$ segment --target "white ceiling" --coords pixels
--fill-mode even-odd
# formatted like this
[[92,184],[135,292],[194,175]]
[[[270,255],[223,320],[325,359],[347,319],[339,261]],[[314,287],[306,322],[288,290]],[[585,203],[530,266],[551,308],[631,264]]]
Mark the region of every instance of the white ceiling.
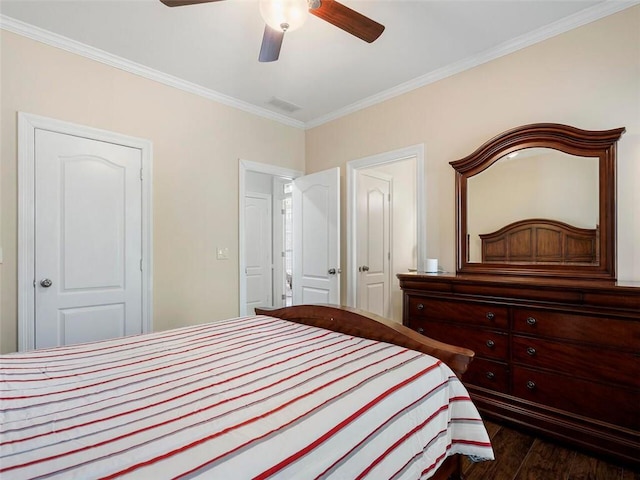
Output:
[[[264,27],[257,0],[228,0],[214,3],[170,8],[155,0],[1,0],[2,27],[200,94],[302,128],[316,125],[371,104],[463,70],[623,9],[639,2],[588,0],[514,0],[506,1],[468,0],[341,0],[344,4],[385,25],[387,29],[375,43],[368,44],[313,16],[298,30],[285,35],[279,62],[259,63],[257,59]],[[302,107],[293,113],[285,112],[267,103],[274,97]]]

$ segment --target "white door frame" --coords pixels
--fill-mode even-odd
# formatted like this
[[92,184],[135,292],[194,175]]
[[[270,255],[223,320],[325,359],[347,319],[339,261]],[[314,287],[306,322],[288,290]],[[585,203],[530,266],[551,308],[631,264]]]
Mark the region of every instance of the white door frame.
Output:
[[244,200],[246,193],[246,173],[250,171],[285,178],[293,179],[303,175],[303,172],[282,167],[239,159],[239,201],[238,205],[239,217],[239,250],[238,254],[239,260],[239,316],[247,316],[246,299],[246,260],[244,252],[245,246],[245,229]]
[[102,141],[139,149],[142,157],[142,324],[143,333],[152,332],[153,253],[152,242],[152,143],[147,140],[22,112],[18,112],[18,350],[23,351],[35,349],[35,291],[34,287],[35,245],[34,225],[35,213],[35,133],[39,129]]
[[286,183],[290,183],[291,179],[276,176],[272,176],[272,183],[273,201],[272,208],[273,216],[272,235],[273,283],[273,303],[274,307],[280,307],[285,305],[285,290],[284,286],[285,280],[285,272],[284,257],[282,256],[284,243],[284,233],[285,219],[282,213],[283,201],[286,197],[283,187]]
[[426,211],[424,151],[424,144],[418,144],[412,146],[350,161],[346,164],[347,200],[347,219],[346,223],[347,233],[347,305],[353,307],[357,305],[357,270],[356,239],[357,225],[355,224],[356,218],[356,170],[395,162],[415,157],[416,161],[416,217],[417,266],[420,271],[426,259],[426,220],[425,215]]

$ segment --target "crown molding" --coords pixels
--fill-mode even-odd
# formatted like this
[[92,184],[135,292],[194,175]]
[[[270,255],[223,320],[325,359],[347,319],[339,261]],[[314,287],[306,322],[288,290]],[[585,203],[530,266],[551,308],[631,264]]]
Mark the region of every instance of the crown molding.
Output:
[[96,61],[119,69],[220,103],[262,117],[293,127],[301,129],[305,128],[305,123],[291,118],[231,97],[193,83],[128,60],[99,49],[4,15],[0,14],[0,28],[32,39],[37,41]]
[[615,0],[608,0],[548,25],[503,43],[479,54],[448,65],[387,90],[366,98],[323,116],[318,117],[305,123],[306,129],[313,128],[374,105],[462,72],[558,35],[634,6],[640,4],[640,0],[623,1]]
[[479,54],[448,65],[327,114],[305,122],[262,108],[134,62],[4,15],[0,14],[0,28],[108,65],[220,103],[265,118],[293,127],[303,129],[313,128],[401,95],[475,67],[579,27],[634,6],[640,4],[640,0],[621,1],[617,0],[608,0],[546,26],[506,42]]

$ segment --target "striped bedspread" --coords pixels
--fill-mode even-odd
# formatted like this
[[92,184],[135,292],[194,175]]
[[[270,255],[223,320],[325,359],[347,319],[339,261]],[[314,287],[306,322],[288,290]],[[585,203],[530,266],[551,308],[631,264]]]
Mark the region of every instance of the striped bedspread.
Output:
[[101,342],[0,356],[0,479],[50,478],[79,479],[127,477],[158,480],[168,478],[244,479],[255,478],[417,479],[430,477],[448,454],[461,453],[481,458],[494,458],[486,431],[466,391],[448,367],[433,358],[411,350],[263,316],[254,316]]

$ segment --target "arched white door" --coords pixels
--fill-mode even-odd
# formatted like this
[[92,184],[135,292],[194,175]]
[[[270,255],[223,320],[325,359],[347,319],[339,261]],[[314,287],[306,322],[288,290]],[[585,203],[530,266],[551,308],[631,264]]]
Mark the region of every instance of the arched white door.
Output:
[[339,191],[340,173],[338,167],[332,169],[300,177],[294,180],[293,197],[293,304],[340,304],[340,210]]

